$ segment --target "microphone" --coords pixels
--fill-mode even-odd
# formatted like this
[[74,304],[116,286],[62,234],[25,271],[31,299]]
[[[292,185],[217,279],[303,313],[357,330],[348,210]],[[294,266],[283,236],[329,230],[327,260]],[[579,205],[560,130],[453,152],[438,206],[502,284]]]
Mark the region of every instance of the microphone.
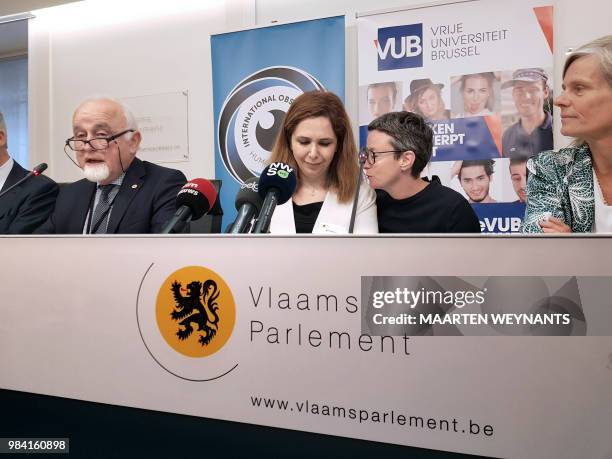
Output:
[[264,198],[261,210],[258,216],[256,225],[252,233],[259,234],[268,232],[273,212],[277,204],[281,205],[288,201],[295,191],[297,183],[296,175],[293,169],[287,164],[280,162],[275,162],[266,167],[262,172],[259,179],[258,188],[259,195]]
[[257,177],[253,177],[245,182],[236,196],[235,206],[238,213],[235,220],[226,232],[232,234],[248,233],[253,217],[259,213],[261,209],[263,200],[262,199],[258,192],[258,183],[259,179]]
[[33,169],[31,172],[32,175],[37,176],[43,173],[48,167],[49,166],[45,163],[42,163],[33,168]]
[[28,179],[33,176],[37,176],[43,173],[49,166],[45,163],[41,163],[35,167],[27,174],[14,184],[5,190],[0,193],[0,197],[1,197]]
[[176,201],[176,213],[165,225],[162,230],[161,234],[177,233],[182,231],[188,222],[199,219],[213,207],[217,198],[217,191],[210,181],[200,178],[196,178],[186,183],[177,194]]

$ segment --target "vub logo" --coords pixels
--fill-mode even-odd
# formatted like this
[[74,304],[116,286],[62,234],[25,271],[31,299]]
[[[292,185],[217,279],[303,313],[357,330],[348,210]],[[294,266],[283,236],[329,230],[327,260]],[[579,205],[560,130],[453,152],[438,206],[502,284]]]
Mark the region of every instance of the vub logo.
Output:
[[378,70],[380,71],[407,68],[423,67],[423,60],[422,23],[417,24],[406,25],[383,28],[378,29],[378,40],[374,40],[378,55]]
[[267,173],[268,176],[272,176],[276,175],[281,178],[286,179],[293,170],[290,166],[286,164],[281,162],[273,163],[269,166]]

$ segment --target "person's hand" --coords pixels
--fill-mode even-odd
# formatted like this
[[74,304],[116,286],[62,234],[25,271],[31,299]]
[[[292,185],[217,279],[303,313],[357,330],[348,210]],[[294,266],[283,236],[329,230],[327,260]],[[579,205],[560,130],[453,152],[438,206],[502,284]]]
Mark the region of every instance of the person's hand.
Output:
[[450,177],[451,181],[455,176],[458,176],[463,162],[462,160],[457,160],[459,161],[455,161],[451,169],[450,173]]
[[542,229],[544,233],[572,233],[571,228],[561,220],[554,217],[550,216],[546,218],[539,221],[539,224]]

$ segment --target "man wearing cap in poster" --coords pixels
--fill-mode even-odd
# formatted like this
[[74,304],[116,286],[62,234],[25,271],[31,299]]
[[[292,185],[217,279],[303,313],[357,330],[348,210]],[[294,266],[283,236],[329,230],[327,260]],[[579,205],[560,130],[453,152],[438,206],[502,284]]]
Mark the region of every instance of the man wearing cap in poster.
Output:
[[416,79],[411,81],[410,86],[410,95],[406,98],[405,107],[407,111],[411,111],[420,115],[429,120],[446,120],[450,118],[450,110],[445,109],[445,104],[442,98],[441,89],[445,86],[441,83],[435,84],[428,78],[426,79]]
[[509,127],[503,134],[502,143],[503,156],[511,158],[522,158],[526,159],[542,151],[553,149],[552,116],[544,110],[544,105],[549,96],[548,77],[545,71],[540,68],[525,68],[514,71],[512,79],[502,84],[502,89],[512,88],[512,96],[520,118],[518,122]]

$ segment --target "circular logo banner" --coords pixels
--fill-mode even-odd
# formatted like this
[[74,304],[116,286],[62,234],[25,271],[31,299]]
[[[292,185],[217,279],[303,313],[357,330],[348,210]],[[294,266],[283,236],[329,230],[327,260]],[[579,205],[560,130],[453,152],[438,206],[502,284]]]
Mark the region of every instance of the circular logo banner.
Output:
[[230,287],[221,276],[211,269],[201,266],[187,266],[174,270],[168,275],[169,270],[157,268],[152,263],[142,277],[136,304],[136,316],[138,329],[146,350],[159,366],[176,377],[192,381],[211,381],[224,376],[231,372],[238,366],[235,346],[228,346],[236,324],[236,304]]
[[228,286],[220,276],[211,270],[198,266],[189,266],[176,271],[169,276],[159,289],[156,304],[156,319],[160,332],[167,343],[177,352],[190,357],[204,357],[213,354],[223,347],[231,335],[234,327],[236,313],[234,299]]
[[307,72],[293,67],[270,67],[258,71],[247,77],[234,87],[225,100],[219,116],[217,131],[217,138],[221,157],[226,169],[239,183],[244,183],[251,178],[259,176],[266,164],[285,115],[293,100],[303,92],[325,89],[319,81]]

